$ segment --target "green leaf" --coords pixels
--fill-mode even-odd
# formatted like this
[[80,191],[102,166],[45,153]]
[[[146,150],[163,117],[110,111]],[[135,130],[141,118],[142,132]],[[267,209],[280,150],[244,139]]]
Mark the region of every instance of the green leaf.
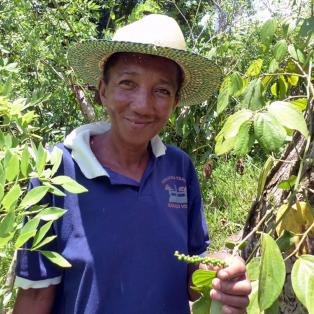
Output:
[[19,159],[17,154],[13,153],[11,153],[11,155],[6,163],[6,179],[8,182],[12,181],[18,176],[19,172]]
[[252,314],[261,314],[258,303],[258,281],[253,281],[252,283],[251,281],[252,289],[252,290],[249,296],[249,300],[250,300],[249,304],[247,308],[247,313]]
[[43,170],[46,164],[47,156],[47,152],[43,147],[41,143],[38,146],[37,152],[36,155],[36,168],[39,176],[41,176]]
[[294,106],[287,102],[279,101],[278,101],[271,103],[268,107],[268,111],[278,120],[280,124],[287,128],[295,130],[297,130],[306,138],[307,138],[309,134],[305,120],[301,111],[300,111]]
[[226,154],[227,153],[233,149],[235,141],[235,137],[226,139],[222,136],[217,140],[215,147],[215,153],[218,155]]
[[217,136],[219,139],[219,136],[223,135],[225,139],[231,138],[235,137],[238,133],[240,128],[243,123],[251,119],[253,115],[253,111],[244,109],[239,111],[228,117],[222,129]]
[[305,60],[304,54],[303,54],[301,50],[297,48],[292,44],[291,43],[288,47],[288,51],[291,57],[298,61],[299,63],[303,64]]
[[22,191],[19,185],[14,185],[5,195],[2,201],[2,204],[3,206],[6,210],[10,210],[12,208],[14,208],[18,200],[18,199],[22,193]]
[[296,180],[296,176],[294,175],[293,175],[289,177],[290,178],[286,180],[282,180],[278,185],[279,190],[280,189],[289,190],[295,185]]
[[288,51],[288,47],[287,43],[285,39],[281,39],[283,40],[278,41],[274,47],[274,55],[275,59],[279,62],[285,57]]
[[257,59],[252,62],[248,68],[245,74],[247,75],[245,76],[252,76],[250,77],[258,76],[260,74],[263,63],[263,59]]
[[53,241],[57,236],[55,234],[54,236],[50,236],[45,238],[39,243],[35,246],[32,247],[32,250],[36,250],[41,247]]
[[52,151],[50,155],[50,159],[51,163],[53,166],[51,172],[51,176],[53,176],[56,172],[58,169],[60,165],[62,160],[62,156],[63,154],[62,150],[55,146]]
[[314,255],[301,255],[298,259],[293,266],[291,276],[292,286],[295,293],[300,302],[306,307],[310,314],[314,313]]
[[30,219],[23,227],[20,232],[20,234],[17,239],[15,243],[15,248],[17,249],[19,248],[31,238],[34,237],[37,231],[37,228],[40,221],[38,218],[32,218],[34,219]]
[[306,98],[302,98],[289,102],[293,105],[298,109],[301,111],[304,111],[307,107],[307,105],[308,103]]
[[253,281],[258,280],[260,271],[261,258],[259,257],[254,257],[247,265],[247,274],[250,280]]
[[254,133],[250,131],[252,125],[252,121],[245,121],[241,126],[235,140],[234,151],[237,156],[243,156],[247,154],[250,150],[255,140]]
[[284,230],[276,241],[279,248],[280,248],[281,252],[286,252],[292,248],[296,243],[298,240],[299,242],[299,237],[287,230]]
[[48,182],[43,182],[43,185],[49,187],[50,191],[50,193],[51,193],[58,196],[65,196],[67,195],[55,186],[52,185]]
[[230,77],[230,84],[231,94],[234,95],[238,94],[242,89],[243,87],[243,81],[241,75],[240,76],[239,72],[233,72],[231,76]]
[[0,183],[3,187],[5,184],[6,175],[5,171],[6,172],[1,162],[0,163]]
[[274,73],[278,70],[279,66],[279,64],[277,60],[276,59],[272,59],[274,60],[271,60],[269,67],[269,73]]
[[287,79],[288,83],[292,86],[297,86],[299,81],[299,76],[293,75],[287,75]]
[[284,99],[286,96],[288,89],[288,85],[286,81],[284,76],[281,75],[279,78],[277,88],[277,93],[280,99]]
[[274,18],[270,18],[272,19],[268,19],[262,26],[260,31],[260,35],[262,43],[266,44],[266,45],[270,43],[272,40],[277,28],[277,20]]
[[260,174],[258,182],[257,195],[256,200],[258,201],[262,195],[265,185],[267,177],[269,173],[272,168],[274,161],[273,157],[271,156],[269,156],[264,165]]
[[2,201],[4,194],[4,187],[0,182],[0,203]]
[[220,302],[213,300],[212,299],[210,310],[210,314],[223,314],[222,305]]
[[300,29],[300,31],[299,35],[302,37],[313,37],[314,35],[314,16],[310,16],[312,17],[305,19]]
[[27,177],[29,168],[30,156],[30,154],[28,150],[28,146],[26,145],[25,145],[22,153],[21,160],[21,172],[24,177]]
[[63,188],[69,192],[78,194],[79,193],[87,192],[88,190],[84,187],[71,178],[66,176],[58,176],[56,177],[51,179],[52,183],[57,185],[61,185]]
[[286,132],[285,130],[274,116],[271,113],[261,112],[256,114],[254,122],[254,130],[255,136],[258,141],[266,150],[271,151],[276,151],[281,148],[284,143],[286,136]]
[[263,92],[264,88],[262,83],[260,79],[256,79],[250,82],[250,83],[245,89],[243,93],[243,99],[240,104],[243,108],[247,108],[252,110],[256,110],[262,108],[265,104],[265,102],[263,96]]
[[15,214],[14,210],[12,210],[8,212],[1,221],[0,224],[0,238],[4,238],[9,236],[12,232],[14,230]]
[[278,299],[270,306],[272,307],[267,308],[264,312],[264,314],[277,314],[281,313],[279,311],[279,303]]
[[228,88],[224,88],[226,89],[221,90],[218,96],[217,103],[217,113],[218,115],[225,110],[226,107],[228,106],[230,97],[230,89]]
[[50,260],[51,262],[56,264],[60,266],[61,267],[66,268],[71,267],[71,265],[66,259],[56,252],[50,251],[44,251],[40,250],[40,253]]
[[275,301],[279,296],[282,290],[284,283],[286,274],[285,265],[284,261],[278,246],[273,238],[269,235],[265,233],[261,233],[261,263],[259,279],[258,294],[258,302],[260,310],[262,311],[270,307]]
[[212,281],[216,276],[216,271],[212,271],[208,270],[199,269],[195,271],[194,271],[192,275],[192,282],[195,286],[200,287],[206,286],[210,288],[212,287]]
[[47,221],[56,220],[63,216],[66,212],[67,211],[63,209],[58,207],[49,207],[44,209],[35,217],[37,217],[42,220]]
[[195,314],[209,314],[210,312],[211,303],[211,299],[210,298],[202,297],[200,298],[192,304],[192,313]]
[[38,186],[40,187],[36,187],[28,191],[26,195],[21,202],[20,207],[22,208],[26,208],[38,203],[47,193],[49,189],[49,187],[45,186]]
[[271,86],[271,93],[273,96],[277,96],[278,85],[279,84],[275,83]]
[[34,249],[41,241],[50,229],[53,223],[53,221],[49,221],[40,228],[38,232],[37,232],[32,244],[32,249]]

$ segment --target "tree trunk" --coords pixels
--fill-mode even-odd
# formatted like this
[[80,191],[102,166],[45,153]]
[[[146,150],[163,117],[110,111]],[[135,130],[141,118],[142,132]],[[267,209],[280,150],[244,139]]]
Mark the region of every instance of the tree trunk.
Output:
[[[278,185],[282,180],[286,180],[292,175],[297,175],[300,165],[299,156],[303,156],[306,145],[306,140],[298,132],[293,138],[292,142],[287,147],[280,160],[274,166],[267,177],[263,194],[260,200],[253,203],[250,210],[244,227],[243,238],[252,231],[252,230],[264,216],[267,210],[280,207],[287,198],[289,193],[287,190],[278,189]],[[307,313],[303,306],[297,300],[292,290],[290,276],[295,257],[286,261],[287,277],[286,282],[281,296],[279,301],[280,305],[280,312],[285,314],[292,313]],[[312,141],[310,146],[309,153],[305,161],[301,181],[301,186],[309,188],[307,198],[313,209],[314,207],[314,169],[313,165],[314,155],[314,144],[313,137],[314,133],[312,127],[311,134]],[[248,244],[242,252],[242,256],[246,261],[249,257],[260,255],[257,249],[259,242],[259,237],[256,233],[248,239]],[[276,215],[275,212],[270,218],[263,223],[259,231],[267,232],[274,227]],[[309,238],[307,242],[310,250],[309,254],[314,254],[313,245],[313,239]],[[302,200],[302,194],[297,194],[298,200]],[[311,112],[313,122],[314,115],[313,110]]]

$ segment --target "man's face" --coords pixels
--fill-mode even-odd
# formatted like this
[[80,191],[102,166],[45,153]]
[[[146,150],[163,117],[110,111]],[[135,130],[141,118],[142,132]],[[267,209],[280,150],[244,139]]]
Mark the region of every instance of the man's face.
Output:
[[177,65],[173,62],[167,59],[143,54],[123,53],[116,63],[109,69],[109,78],[107,83],[101,80],[99,88],[99,93],[102,103],[106,108],[111,119],[112,127],[111,131],[117,140],[130,144],[137,145],[146,145],[162,128],[166,124],[173,109],[177,103],[178,77]]

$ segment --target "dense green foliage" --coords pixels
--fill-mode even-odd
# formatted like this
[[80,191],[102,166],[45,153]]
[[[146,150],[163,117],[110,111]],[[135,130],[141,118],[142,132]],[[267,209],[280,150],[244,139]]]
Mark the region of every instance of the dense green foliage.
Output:
[[[292,7],[292,17],[284,18],[278,15],[262,23],[249,19],[254,13],[252,2],[248,0],[234,1],[121,1],[79,0],[75,1],[3,0],[0,4],[0,109],[1,120],[0,133],[0,251],[1,255],[0,310],[12,302],[12,280],[6,278],[12,255],[26,241],[33,238],[33,250],[54,239],[45,236],[53,220],[58,219],[65,212],[60,209],[49,209],[37,204],[47,192],[62,193],[57,186],[77,193],[84,190],[68,179],[53,177],[61,157],[57,150],[49,154],[43,147],[60,142],[71,129],[87,121],[103,118],[102,108],[95,101],[95,87],[82,85],[67,64],[66,53],[70,44],[88,39],[110,38],[116,28],[149,13],[166,13],[178,19],[186,36],[189,49],[207,56],[223,69],[225,79],[219,92],[199,106],[177,108],[161,136],[165,141],[179,146],[191,155],[197,167],[204,198],[204,205],[214,250],[221,248],[229,235],[241,230],[257,187],[258,191],[257,200],[261,196],[269,168],[291,140],[296,130],[310,141],[310,106],[314,96],[312,80],[314,28],[313,3]],[[277,251],[274,228],[269,236],[263,234],[261,244],[262,259],[252,261],[254,287],[250,308],[252,312],[266,309],[273,305],[281,290],[282,277],[272,295],[263,289],[270,284],[264,273],[273,271],[270,252]],[[297,262],[293,272],[296,295],[308,309],[314,308],[310,295],[313,290],[313,280],[307,280],[305,284],[309,287],[304,294],[298,282],[307,269],[313,269],[312,255],[303,255]],[[295,196],[300,184],[301,170],[297,177],[282,183],[282,188],[290,189],[293,197],[288,200],[290,206],[296,201]],[[34,196],[25,191],[30,178],[38,178],[45,184]],[[47,257],[66,267],[66,261],[53,253],[42,252]],[[280,250],[275,259],[279,274],[285,274]],[[260,170],[269,153],[273,156],[258,178]],[[233,244],[235,253],[245,242],[240,242]],[[84,104],[76,92],[77,88],[84,94]],[[31,217],[28,225],[23,226],[21,222],[26,217]],[[93,115],[86,114],[85,103]],[[301,164],[309,156],[300,156]],[[304,232],[310,231],[311,225]]]

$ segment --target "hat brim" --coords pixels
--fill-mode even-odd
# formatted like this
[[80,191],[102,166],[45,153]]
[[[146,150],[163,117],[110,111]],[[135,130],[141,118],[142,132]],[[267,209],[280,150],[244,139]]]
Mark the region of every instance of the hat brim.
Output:
[[192,52],[149,44],[120,41],[97,40],[93,41],[84,41],[73,46],[69,49],[68,56],[68,63],[84,82],[97,87],[99,79],[102,77],[103,65],[109,56],[117,52],[133,52],[154,55],[164,57],[175,61],[182,69],[184,73],[184,82],[180,92],[180,105],[190,105],[199,104],[210,98],[213,94],[218,89],[222,79],[222,73],[218,66],[210,60]]

